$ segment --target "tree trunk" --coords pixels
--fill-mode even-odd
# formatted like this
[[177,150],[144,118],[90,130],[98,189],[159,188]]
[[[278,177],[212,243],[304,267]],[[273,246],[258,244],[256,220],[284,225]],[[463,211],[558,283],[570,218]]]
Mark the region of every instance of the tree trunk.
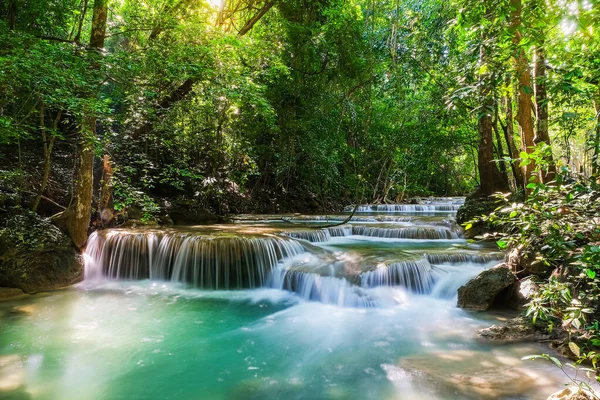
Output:
[[[551,145],[549,134],[548,103],[546,84],[546,73],[544,41],[543,38],[541,44],[535,47],[535,58],[534,63],[535,81],[535,85],[534,89],[536,102],[536,134],[534,138],[534,144],[545,143],[549,146]],[[542,182],[550,182],[556,177],[556,169],[551,153],[546,160],[549,165],[548,170],[542,173]]]
[[112,196],[112,184],[113,170],[110,156],[105,154],[103,158],[103,173],[100,188],[100,197],[98,205],[98,212],[100,221],[102,225],[110,224],[114,219]]
[[593,153],[592,158],[592,175],[597,176],[600,172],[600,93],[598,93],[593,100],[593,104],[596,118],[596,125],[594,131],[594,136],[592,142]]
[[[478,151],[478,167],[480,180],[479,193],[480,197],[487,197],[499,191],[508,191],[508,183],[503,179],[502,175],[498,170],[494,160],[493,139],[493,126],[492,115],[494,107],[492,94],[492,90],[489,73],[481,75],[479,84],[481,109],[478,121],[479,144]],[[488,51],[485,47],[483,39],[480,49],[480,65],[487,65],[489,56]],[[491,17],[489,14],[485,16]]]
[[[493,146],[493,131],[492,116],[485,112],[479,119],[478,124],[479,141],[478,156],[478,167],[480,178],[480,197],[489,196],[499,191],[505,191],[509,190],[507,182],[503,178],[502,174],[498,170],[494,161]],[[491,106],[490,101],[486,102]]]
[[7,18],[9,27],[9,30],[14,31],[16,28],[16,21],[17,3],[16,5],[17,0],[10,0],[8,4]]
[[[508,147],[509,155],[513,161],[519,157],[519,150],[516,145],[514,133],[512,101],[510,97],[506,96],[504,99],[506,108],[506,125],[502,127]],[[521,168],[517,162],[512,162],[511,164],[516,186],[519,188],[525,189],[523,169]]]
[[505,181],[508,182],[508,176],[507,172],[506,163],[504,160],[505,156],[502,141],[502,136],[499,131],[498,127],[497,106],[495,108],[495,117],[492,122],[493,128],[495,134],[497,146],[497,159],[499,159],[498,165],[501,173]]
[[[532,114],[533,105],[532,100],[532,94],[531,73],[526,53],[520,46],[522,35],[520,31],[521,27],[521,15],[522,7],[521,0],[511,0],[511,28],[513,31],[513,39],[514,51],[513,56],[518,86],[517,114],[515,119],[518,123],[523,145],[527,153],[533,152],[535,144],[534,139],[534,130]],[[532,162],[525,167],[525,178],[528,182],[534,172],[535,167],[535,163]],[[536,181],[539,179],[534,177]]]
[[43,194],[46,189],[48,183],[51,166],[51,157],[59,123],[62,116],[62,110],[58,112],[52,126],[52,133],[49,139],[46,133],[45,120],[45,111],[44,102],[40,100],[40,128],[43,140],[44,160],[41,187],[32,206],[32,211],[36,212]]
[[[87,241],[89,226],[92,213],[93,175],[94,149],[96,134],[96,114],[90,110],[84,110],[84,115],[82,119],[78,147],[79,158],[77,168],[77,177],[73,200],[67,211],[67,218],[66,225],[67,231],[76,246],[80,249],[84,247]],[[92,27],[89,47],[100,51],[104,46],[108,8],[107,6],[108,0],[95,0],[93,8]],[[94,68],[100,68],[97,64]]]

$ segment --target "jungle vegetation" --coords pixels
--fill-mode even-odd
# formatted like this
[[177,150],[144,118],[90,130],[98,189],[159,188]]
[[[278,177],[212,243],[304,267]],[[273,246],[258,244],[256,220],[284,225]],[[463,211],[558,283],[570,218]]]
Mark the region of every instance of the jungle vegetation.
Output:
[[[246,0],[5,0],[0,3],[0,133],[1,189],[12,201],[47,216],[57,214],[78,246],[85,244],[90,217],[109,207],[119,212],[136,206],[146,219],[152,219],[168,200],[187,199],[202,204],[213,213],[334,210],[351,202],[393,203],[413,195],[490,195],[498,190],[526,190],[529,183],[552,181],[557,164],[588,177],[598,174],[600,146],[600,39],[598,31],[600,8],[595,0],[476,0],[288,0],[282,1]],[[523,162],[525,156],[541,146],[550,146],[548,172],[534,174],[535,162]]]

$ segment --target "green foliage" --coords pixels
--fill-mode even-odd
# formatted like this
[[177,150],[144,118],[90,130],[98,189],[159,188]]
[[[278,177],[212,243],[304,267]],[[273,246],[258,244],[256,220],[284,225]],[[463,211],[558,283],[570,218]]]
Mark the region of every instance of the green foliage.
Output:
[[[543,284],[527,305],[526,315],[531,318],[534,324],[540,321],[547,324],[549,331],[559,327],[569,334],[570,341],[569,346],[578,363],[589,362],[594,369],[598,368],[600,341],[599,321],[600,311],[598,307],[600,295],[600,218],[600,187],[595,179],[588,179],[570,173],[564,166],[554,181],[547,184],[531,181],[528,186],[532,190],[524,203],[509,203],[504,195],[498,197],[505,203],[491,214],[482,218],[497,229],[501,238],[497,243],[500,248],[506,248],[516,251],[527,268],[542,271],[554,271],[549,280]],[[538,169],[544,168],[544,153],[548,149],[542,146],[532,153],[522,155],[522,163],[534,159]],[[535,268],[536,264],[546,268]]]

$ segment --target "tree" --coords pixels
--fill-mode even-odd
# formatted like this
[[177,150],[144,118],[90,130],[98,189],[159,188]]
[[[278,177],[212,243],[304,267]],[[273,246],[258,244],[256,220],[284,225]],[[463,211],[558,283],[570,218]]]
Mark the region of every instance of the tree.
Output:
[[[66,227],[69,235],[77,247],[83,248],[87,242],[88,232],[92,211],[93,183],[93,167],[94,163],[97,117],[93,105],[98,93],[90,93],[92,101],[88,105],[84,105],[83,117],[80,123],[78,146],[78,156],[77,175],[72,203],[66,211]],[[89,46],[92,51],[96,51],[100,56],[104,46],[106,31],[108,8],[108,0],[94,0],[93,13]],[[101,68],[99,63],[94,66],[95,70]]]

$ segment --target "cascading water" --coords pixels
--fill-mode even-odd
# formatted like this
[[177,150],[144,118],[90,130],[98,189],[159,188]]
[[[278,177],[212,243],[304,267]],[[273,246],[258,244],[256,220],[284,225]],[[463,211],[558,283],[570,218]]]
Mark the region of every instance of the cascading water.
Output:
[[384,228],[361,226],[353,226],[353,234],[356,235],[385,238],[404,239],[429,239],[433,240],[442,239],[457,239],[460,237],[458,232],[447,228],[438,227],[434,228],[424,227],[387,228]]
[[427,254],[427,253],[423,255],[432,264],[449,264],[465,263],[486,264],[492,262],[499,262],[504,260],[505,256],[503,253],[490,253],[486,254],[470,253],[437,253]]
[[280,259],[304,252],[304,247],[298,242],[281,237],[272,236],[260,237],[214,237],[191,233],[170,232],[131,232],[115,230],[107,232],[95,233],[90,237],[86,255],[86,279],[104,277],[108,278],[137,280],[146,279],[187,283],[197,288],[210,289],[226,289],[255,288],[265,286],[270,273]]
[[400,286],[405,288],[412,292],[419,294],[430,294],[435,283],[435,271],[431,264],[425,259],[420,259],[413,261],[408,261],[394,262],[387,264],[382,263],[376,266],[373,270],[365,272],[360,275],[360,282],[362,287],[393,286]]
[[[272,216],[253,216],[251,223],[150,230],[108,230],[91,235],[86,254],[86,281],[79,287],[24,299],[22,309],[0,303],[0,377],[0,398],[7,383],[18,389],[17,398],[92,400],[102,398],[144,398],[279,399],[283,398],[406,399],[543,399],[550,388],[559,386],[562,378],[549,380],[552,370],[540,371],[544,363],[522,364],[520,357],[548,350],[510,345],[492,349],[473,340],[473,332],[490,324],[479,314],[466,313],[455,307],[457,287],[503,258],[503,253],[464,241],[451,216],[389,215],[354,216],[350,223],[325,229],[314,222],[340,220],[343,216],[293,216],[303,225]],[[460,200],[421,199],[422,206],[459,205]]]
[[[378,204],[374,205],[362,205],[357,207],[357,212],[362,213],[374,213],[381,212],[386,213],[413,212],[417,213],[424,212],[455,212],[462,206],[459,204]],[[353,212],[354,206],[345,207],[346,212]]]

